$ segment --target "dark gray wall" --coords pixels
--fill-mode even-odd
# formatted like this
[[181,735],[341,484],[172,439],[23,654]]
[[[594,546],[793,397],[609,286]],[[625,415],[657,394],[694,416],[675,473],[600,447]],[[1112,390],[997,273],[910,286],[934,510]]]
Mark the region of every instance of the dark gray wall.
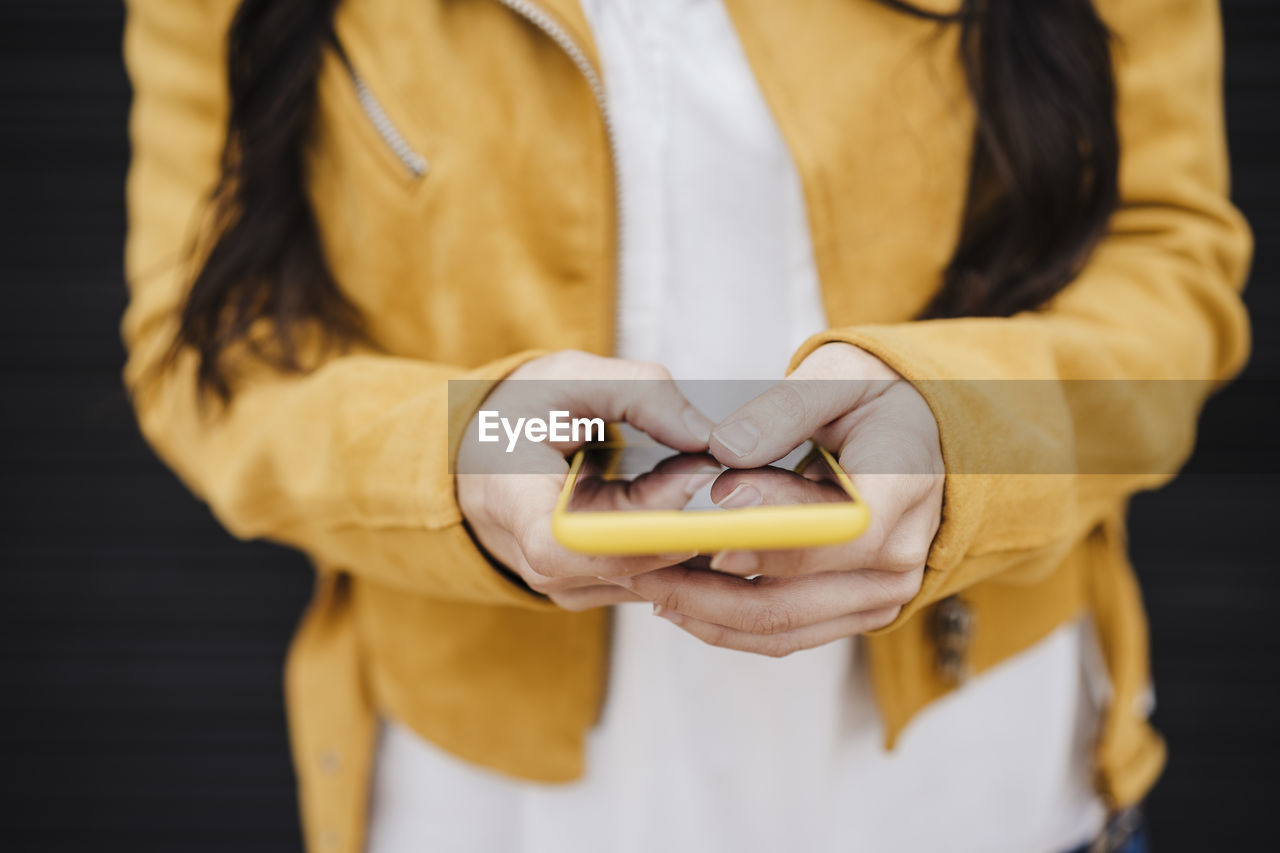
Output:
[[[116,327],[124,301],[120,270],[127,86],[118,56],[122,9],[104,0],[34,0],[6,3],[0,13],[0,289],[0,394],[4,415],[0,422],[0,561],[6,582],[0,599],[2,847],[12,850],[82,849],[288,851],[299,846],[281,703],[280,673],[285,644],[309,590],[310,572],[301,558],[279,548],[234,543],[151,455],[138,436],[117,379],[122,357]],[[1210,405],[1191,472],[1165,491],[1138,499],[1134,512],[1134,549],[1152,614],[1161,726],[1172,744],[1172,764],[1149,805],[1158,850],[1216,849],[1264,830],[1277,795],[1277,657],[1280,653],[1280,562],[1275,555],[1277,498],[1276,384],[1280,374],[1280,257],[1271,249],[1280,225],[1277,99],[1280,10],[1270,0],[1231,0],[1225,4],[1229,46],[1229,109],[1239,200],[1259,234],[1259,253],[1249,297],[1258,339],[1249,377]]]

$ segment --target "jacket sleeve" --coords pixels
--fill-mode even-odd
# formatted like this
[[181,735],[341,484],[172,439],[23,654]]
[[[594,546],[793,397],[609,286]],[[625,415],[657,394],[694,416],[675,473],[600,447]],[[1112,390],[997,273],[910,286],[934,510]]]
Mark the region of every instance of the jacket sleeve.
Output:
[[893,630],[921,608],[985,579],[1030,580],[1054,570],[1074,546],[1103,519],[1117,515],[1134,492],[1166,482],[1191,453],[1198,414],[1208,393],[1240,369],[1248,354],[1248,324],[1240,296],[1251,252],[1250,230],[1228,199],[1228,171],[1222,112],[1220,20],[1214,0],[1110,0],[1099,7],[1113,32],[1121,141],[1120,204],[1107,235],[1079,276],[1044,309],[1007,318],[967,318],[831,329],[807,341],[792,360],[793,367],[819,345],[833,341],[853,343],[882,359],[915,385],[934,410],[947,469],[942,523],[931,548],[922,591],[887,630]]
[[[128,228],[125,264],[131,299],[121,327],[129,353],[125,373],[143,433],[163,458],[236,537],[265,537],[301,548],[321,567],[363,574],[430,596],[485,603],[550,606],[496,571],[469,536],[456,503],[448,459],[460,436],[449,434],[449,379],[498,380],[536,353],[524,352],[490,364],[468,368],[395,357],[360,348],[327,358],[311,373],[286,375],[241,358],[231,403],[200,405],[196,391],[194,358],[184,353],[172,367],[160,369],[175,331],[176,311],[193,274],[189,250],[218,171],[227,113],[224,46],[230,4],[187,0],[130,0],[125,36],[126,62],[135,92],[130,124],[133,155],[127,186]],[[486,383],[468,382],[471,399],[452,402],[473,411],[486,391]]]

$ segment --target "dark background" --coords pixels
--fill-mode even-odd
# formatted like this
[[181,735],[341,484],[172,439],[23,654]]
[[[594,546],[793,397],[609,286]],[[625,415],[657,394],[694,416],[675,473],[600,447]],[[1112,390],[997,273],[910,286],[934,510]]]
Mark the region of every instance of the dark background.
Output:
[[[0,787],[0,849],[296,851],[300,846],[281,699],[282,657],[312,580],[303,558],[272,545],[235,543],[154,458],[138,436],[118,378],[123,356],[116,328],[125,300],[121,271],[128,89],[118,52],[123,9],[105,0],[8,0],[0,13],[0,288],[0,478],[0,560],[6,581],[0,599]],[[1277,162],[1280,11],[1272,0],[1229,0],[1224,6],[1228,45],[1228,104],[1238,202],[1254,224],[1259,250],[1249,296],[1257,342],[1247,378],[1210,403],[1192,467],[1174,486],[1135,501],[1132,544],[1152,616],[1159,724],[1171,744],[1172,762],[1148,805],[1157,851],[1222,850],[1230,842],[1269,837],[1277,799],[1277,657],[1280,653],[1280,560],[1276,559],[1277,403],[1280,256],[1271,250],[1280,226],[1280,166]]]

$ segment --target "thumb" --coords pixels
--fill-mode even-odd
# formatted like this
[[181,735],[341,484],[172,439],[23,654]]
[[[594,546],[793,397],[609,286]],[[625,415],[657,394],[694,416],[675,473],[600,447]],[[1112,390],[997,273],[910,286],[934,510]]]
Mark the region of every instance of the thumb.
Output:
[[709,448],[718,461],[729,467],[740,468],[763,466],[780,459],[811,438],[825,426],[883,392],[893,381],[885,371],[865,371],[856,361],[842,366],[829,364],[827,357],[819,361],[813,357],[826,347],[816,351],[786,379],[770,387],[722,421],[712,432]]
[[666,368],[660,365],[597,357],[592,365],[592,379],[568,382],[561,388],[570,409],[613,422],[626,422],[664,445],[677,450],[695,453],[705,451],[713,422],[699,411],[682,393]]

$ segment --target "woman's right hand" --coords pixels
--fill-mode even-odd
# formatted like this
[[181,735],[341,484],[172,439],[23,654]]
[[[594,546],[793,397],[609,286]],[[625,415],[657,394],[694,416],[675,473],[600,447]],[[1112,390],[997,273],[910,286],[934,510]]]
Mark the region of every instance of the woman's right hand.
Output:
[[[519,575],[529,587],[571,611],[643,599],[606,579],[631,576],[681,563],[693,554],[612,557],[577,554],[564,548],[552,537],[551,515],[569,469],[565,457],[583,443],[522,442],[510,456],[477,443],[478,412],[469,425],[458,454],[456,486],[458,503],[475,539],[496,559]],[[625,422],[672,449],[692,453],[706,452],[713,423],[686,399],[661,365],[601,357],[578,351],[560,351],[526,363],[493,389],[481,406],[514,422],[517,417],[548,417],[552,411],[568,411],[571,417],[601,418],[608,423]],[[594,499],[611,502],[612,507],[678,508],[720,471],[713,461],[684,456],[675,470],[622,487],[600,492]]]

